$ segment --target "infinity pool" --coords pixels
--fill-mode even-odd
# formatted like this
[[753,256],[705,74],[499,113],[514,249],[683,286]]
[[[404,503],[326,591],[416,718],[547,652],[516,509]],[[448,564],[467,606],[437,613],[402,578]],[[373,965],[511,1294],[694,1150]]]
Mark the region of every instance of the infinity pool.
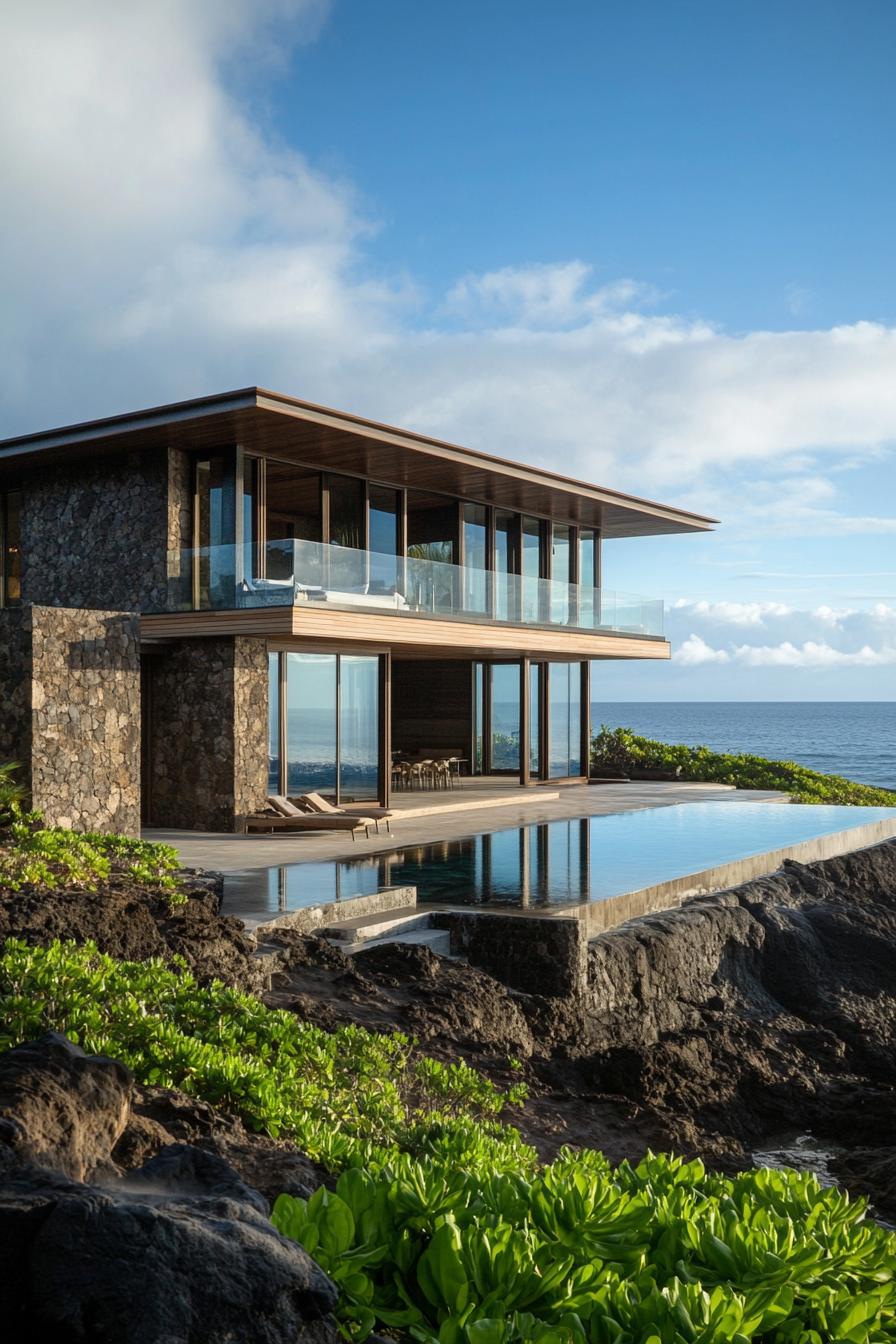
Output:
[[[749,857],[785,849],[807,841],[884,823],[882,835],[896,835],[896,809],[706,801],[524,826],[448,841],[337,861],[301,863],[226,875],[224,911],[257,920],[280,912],[370,894],[385,886],[416,885],[419,901],[460,905],[543,908],[597,901],[654,886]],[[856,847],[874,842],[857,834]]]

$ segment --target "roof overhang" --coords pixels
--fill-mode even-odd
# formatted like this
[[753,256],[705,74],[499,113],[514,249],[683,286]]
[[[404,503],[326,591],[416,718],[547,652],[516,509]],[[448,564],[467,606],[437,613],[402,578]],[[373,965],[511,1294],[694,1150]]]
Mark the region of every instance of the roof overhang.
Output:
[[238,443],[247,452],[262,453],[338,472],[352,473],[391,483],[474,499],[506,508],[600,528],[606,538],[706,531],[718,520],[605,488],[316,405],[256,387],[0,441],[0,472],[6,477],[39,461],[76,461],[83,456],[159,450],[171,446],[203,453]]

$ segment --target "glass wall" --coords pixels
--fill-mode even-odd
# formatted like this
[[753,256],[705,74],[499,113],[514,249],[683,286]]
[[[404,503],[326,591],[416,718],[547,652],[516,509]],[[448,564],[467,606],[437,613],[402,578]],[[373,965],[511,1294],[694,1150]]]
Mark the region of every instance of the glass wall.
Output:
[[266,534],[266,577],[283,580],[293,577],[294,563],[299,580],[311,586],[321,583],[319,555],[311,548],[298,548],[298,563],[294,562],[293,554],[295,542],[322,542],[322,483],[321,472],[269,459],[265,464],[266,473],[265,508]]
[[463,507],[463,604],[465,610],[485,614],[488,609],[488,510],[484,505],[465,503]]
[[485,719],[486,670],[484,663],[476,662],[473,666],[474,687],[473,692],[473,713],[474,725],[473,765],[472,774],[482,774],[485,767],[484,751]]
[[594,529],[581,528],[578,535],[579,561],[578,593],[579,599],[579,624],[589,628],[595,628],[599,623],[599,614],[598,595],[596,591],[598,550],[597,535]]
[[19,491],[0,492],[0,606],[17,605],[21,600],[21,495]]
[[572,530],[569,526],[555,523],[552,528],[551,589],[551,622],[566,624],[570,617],[570,592],[568,586],[572,581],[573,565]]
[[541,771],[541,699],[542,667],[536,663],[529,664],[529,770],[532,777],[539,778]]
[[548,667],[548,772],[550,779],[582,775],[581,747],[582,727],[581,683],[582,679],[581,663],[550,663]]
[[524,516],[521,521],[522,546],[521,565],[523,580],[523,620],[535,622],[544,619],[541,610],[539,579],[544,575],[542,539],[542,525],[540,519]]
[[517,538],[518,534],[518,518],[515,514],[500,510],[495,510],[495,578],[495,613],[498,619],[507,620],[518,619],[518,601],[513,579],[508,576],[517,574],[518,554]]
[[456,572],[450,568],[457,561],[458,523],[458,504],[443,497],[412,489],[407,491],[407,554],[410,560],[421,559],[432,563],[423,567],[408,566],[408,589],[405,595],[410,603],[426,611],[453,610],[460,600],[460,593],[454,592]]
[[280,656],[271,652],[268,657],[268,794],[279,794],[281,783],[280,711]]
[[339,655],[339,797],[345,800],[377,799],[379,795],[379,658],[374,656]]
[[370,568],[370,593],[393,594],[398,586],[398,569],[401,546],[400,524],[401,512],[401,492],[392,488],[370,484],[369,489],[369,535],[368,548],[371,553]]
[[195,491],[196,505],[196,547],[200,549],[196,573],[197,603],[200,607],[234,605],[237,574],[235,566],[235,462],[222,455],[198,461],[196,465]]
[[520,665],[516,663],[510,664],[495,663],[488,666],[490,677],[491,715],[490,767],[493,772],[519,772],[521,765],[520,750],[521,682]]
[[286,793],[296,795],[311,792],[335,793],[337,785],[337,655],[290,652],[286,654]]
[[[325,654],[292,651],[269,655],[269,790],[294,796],[316,791],[343,801],[380,798],[380,727],[381,661],[378,656]],[[280,743],[285,741],[285,759],[281,762]],[[281,695],[281,673],[285,680],[285,693]]]

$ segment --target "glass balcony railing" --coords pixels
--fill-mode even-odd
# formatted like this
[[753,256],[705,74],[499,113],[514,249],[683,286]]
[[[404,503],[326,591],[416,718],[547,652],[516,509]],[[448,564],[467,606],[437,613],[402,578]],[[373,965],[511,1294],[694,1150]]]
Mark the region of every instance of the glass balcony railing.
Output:
[[404,557],[290,539],[263,546],[219,546],[168,552],[168,611],[252,609],[303,604],[472,622],[559,627],[583,631],[610,631],[658,637],[663,633],[663,601],[588,586],[458,566],[419,553]]

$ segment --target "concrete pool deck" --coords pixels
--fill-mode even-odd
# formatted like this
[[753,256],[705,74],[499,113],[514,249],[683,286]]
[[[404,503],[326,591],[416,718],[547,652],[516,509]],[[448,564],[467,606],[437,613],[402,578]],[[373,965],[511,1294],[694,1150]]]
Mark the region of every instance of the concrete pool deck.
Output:
[[382,825],[379,833],[354,841],[344,833],[322,832],[291,835],[287,833],[241,835],[149,828],[142,833],[145,839],[167,843],[176,849],[184,866],[234,873],[311,862],[362,858],[410,846],[453,840],[522,825],[706,801],[787,803],[788,795],[775,791],[737,790],[729,786],[682,782],[643,782],[522,789],[513,780],[464,780],[460,789],[443,794],[400,793],[391,801],[395,814],[390,836]]

